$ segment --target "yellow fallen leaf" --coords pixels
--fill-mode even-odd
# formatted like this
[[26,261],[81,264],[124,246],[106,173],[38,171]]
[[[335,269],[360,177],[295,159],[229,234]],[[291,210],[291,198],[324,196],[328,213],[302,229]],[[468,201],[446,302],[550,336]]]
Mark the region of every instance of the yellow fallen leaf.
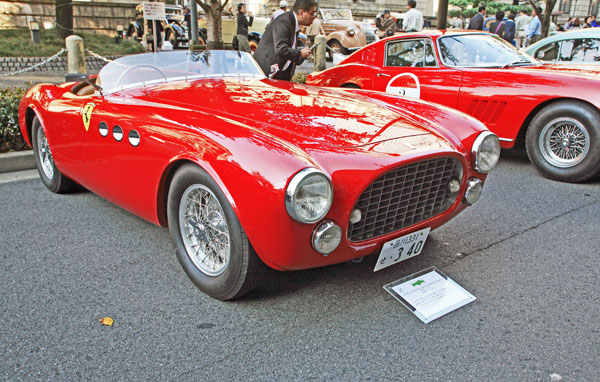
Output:
[[112,326],[114,322],[114,320],[110,317],[105,317],[98,320],[104,325],[108,326]]

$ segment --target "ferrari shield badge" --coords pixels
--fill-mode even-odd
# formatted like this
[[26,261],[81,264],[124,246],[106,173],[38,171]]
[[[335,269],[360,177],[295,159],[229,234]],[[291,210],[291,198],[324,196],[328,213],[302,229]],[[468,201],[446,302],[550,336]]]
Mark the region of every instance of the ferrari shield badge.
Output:
[[88,131],[91,117],[93,109],[96,105],[93,103],[87,103],[83,108],[82,113],[82,117],[85,129]]

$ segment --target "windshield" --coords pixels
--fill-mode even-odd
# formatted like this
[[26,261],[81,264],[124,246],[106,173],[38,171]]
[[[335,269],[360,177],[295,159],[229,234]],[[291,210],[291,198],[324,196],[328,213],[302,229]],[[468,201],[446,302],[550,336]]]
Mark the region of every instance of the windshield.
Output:
[[521,65],[532,64],[535,60],[531,57],[523,53],[518,52],[515,47],[510,44],[496,35],[490,34],[467,34],[465,35],[454,35],[441,37],[437,40],[442,61],[446,66],[471,67],[493,67],[513,65]]
[[152,83],[212,77],[228,77],[253,76],[264,77],[263,73],[250,54],[245,52],[222,50],[210,50],[199,52],[191,52],[187,50],[141,54],[125,56],[111,62],[102,68],[98,76],[98,82],[106,93],[126,88],[144,85]]
[[353,20],[352,17],[352,13],[350,9],[321,9],[321,11],[323,15],[324,20],[340,19],[349,20]]

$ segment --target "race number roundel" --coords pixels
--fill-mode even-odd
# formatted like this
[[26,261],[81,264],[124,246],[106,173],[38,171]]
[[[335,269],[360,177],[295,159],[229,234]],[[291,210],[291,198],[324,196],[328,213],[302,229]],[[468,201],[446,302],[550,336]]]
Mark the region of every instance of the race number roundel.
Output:
[[392,94],[404,96],[414,98],[420,98],[420,83],[417,76],[411,73],[402,73],[393,77],[388,83],[386,87],[386,92]]

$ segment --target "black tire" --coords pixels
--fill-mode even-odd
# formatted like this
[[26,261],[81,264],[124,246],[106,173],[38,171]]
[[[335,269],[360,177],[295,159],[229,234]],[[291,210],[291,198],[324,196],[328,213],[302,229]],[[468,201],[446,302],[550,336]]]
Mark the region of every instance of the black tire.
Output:
[[327,49],[329,54],[329,58],[333,61],[333,53],[336,52],[341,54],[345,54],[344,52],[345,50],[341,43],[337,40],[333,39],[334,40],[330,40],[327,44],[329,48]]
[[[186,164],[179,169],[174,176],[169,189],[167,208],[169,230],[177,251],[178,260],[188,276],[201,291],[219,300],[229,300],[241,297],[255,288],[263,276],[266,267],[256,254],[228,201],[214,180],[202,169],[196,165]],[[201,203],[211,203],[211,213],[203,218],[199,213],[195,217],[183,213],[189,210],[183,202],[200,197]],[[222,259],[217,256],[210,256],[206,254],[212,249],[214,255],[220,252],[224,241],[228,241],[229,247],[228,259]],[[223,231],[228,233],[227,240],[223,240]],[[195,255],[190,251],[192,247],[198,249]],[[185,224],[187,217],[188,215],[190,224]],[[201,205],[197,202],[186,205]],[[214,267],[209,270],[211,261]],[[183,230],[180,224],[184,221]],[[218,209],[214,202],[218,202]],[[204,250],[199,257],[200,250]]]
[[526,136],[526,148],[529,159],[539,172],[550,179],[566,182],[583,182],[591,179],[600,174],[600,112],[594,107],[582,102],[574,101],[560,101],[547,106],[540,111],[533,119],[528,128]]
[[340,87],[345,88],[360,89],[360,86],[357,85],[353,83],[348,83],[344,84]]
[[178,48],[179,44],[176,33],[173,31],[169,29],[167,29],[167,30],[165,33],[165,40],[169,41],[173,48],[174,49]]
[[32,138],[31,138],[36,166],[41,179],[45,186],[51,191],[55,193],[64,193],[75,188],[76,184],[71,180],[63,175],[57,168],[54,162],[50,148],[47,142],[46,135],[36,115],[33,120],[32,127]]

